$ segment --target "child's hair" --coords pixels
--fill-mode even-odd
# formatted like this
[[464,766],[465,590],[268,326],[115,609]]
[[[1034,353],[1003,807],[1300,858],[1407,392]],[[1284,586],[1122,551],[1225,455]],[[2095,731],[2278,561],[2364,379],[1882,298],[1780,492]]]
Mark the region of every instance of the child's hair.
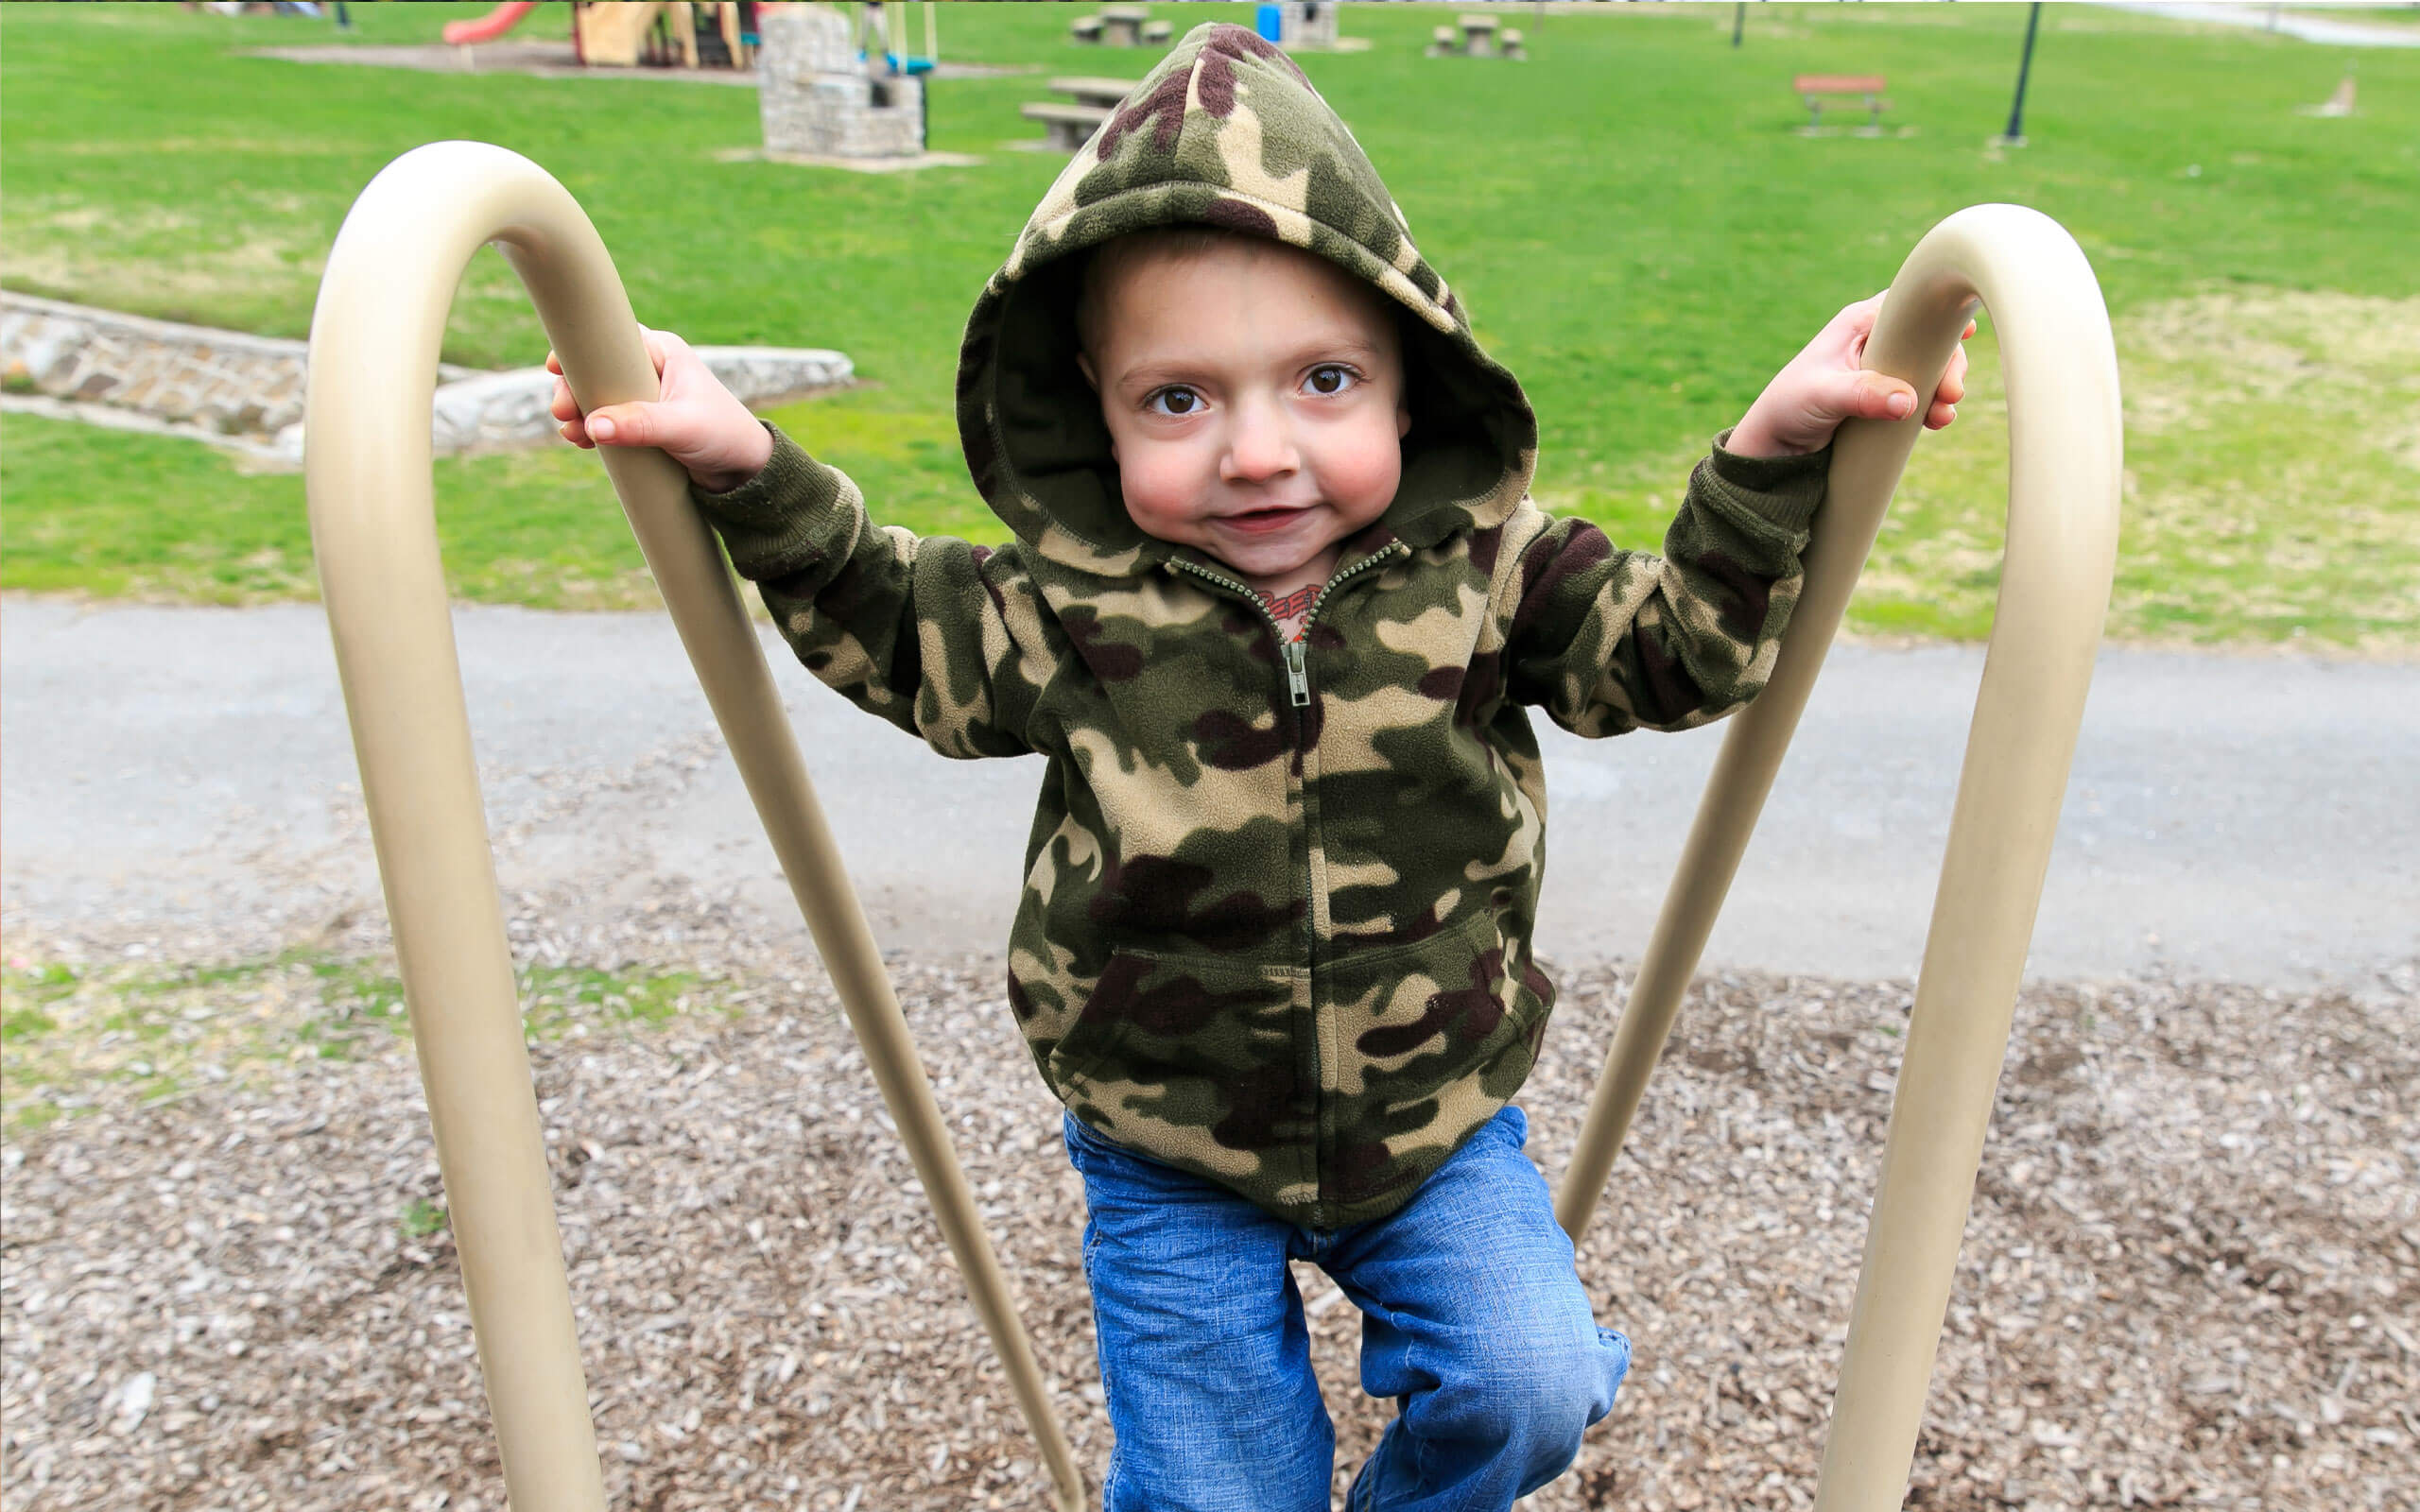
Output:
[[1097,360],[1106,310],[1106,293],[1120,268],[1153,254],[1183,258],[1197,255],[1226,242],[1257,240],[1242,233],[1206,225],[1189,224],[1149,228],[1112,238],[1086,252],[1074,313],[1079,350]]

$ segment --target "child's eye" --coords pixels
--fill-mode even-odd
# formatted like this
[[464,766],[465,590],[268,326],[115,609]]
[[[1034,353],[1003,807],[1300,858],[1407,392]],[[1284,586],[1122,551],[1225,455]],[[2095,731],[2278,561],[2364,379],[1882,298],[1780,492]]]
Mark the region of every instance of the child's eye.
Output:
[[1340,365],[1329,364],[1313,369],[1305,381],[1311,392],[1325,396],[1331,396],[1343,392],[1358,380],[1358,375],[1350,369]]
[[1197,412],[1201,404],[1201,396],[1194,390],[1183,386],[1170,386],[1154,391],[1145,400],[1145,407],[1156,413],[1173,416],[1185,416]]

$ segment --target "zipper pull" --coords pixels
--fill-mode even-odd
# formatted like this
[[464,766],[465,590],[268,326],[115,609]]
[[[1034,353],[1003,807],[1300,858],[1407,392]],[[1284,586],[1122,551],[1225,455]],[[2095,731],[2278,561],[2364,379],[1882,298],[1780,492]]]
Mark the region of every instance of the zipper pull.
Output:
[[1282,648],[1288,671],[1292,705],[1298,707],[1310,703],[1305,662],[1306,644],[1305,641],[1298,639],[1285,643]]

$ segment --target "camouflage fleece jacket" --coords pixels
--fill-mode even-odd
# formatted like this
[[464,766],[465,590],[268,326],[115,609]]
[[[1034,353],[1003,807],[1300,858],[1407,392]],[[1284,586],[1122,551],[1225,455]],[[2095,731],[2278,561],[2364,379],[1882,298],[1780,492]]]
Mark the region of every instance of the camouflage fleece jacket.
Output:
[[[1225,1185],[1282,1220],[1325,1229],[1387,1215],[1521,1087],[1537,1053],[1555,990],[1530,950],[1543,865],[1546,784],[1526,705],[1583,736],[1697,726],[1740,706],[1763,684],[1801,582],[1800,558],[1826,458],[1748,459],[1717,449],[1696,470],[1660,557],[1617,549],[1589,522],[1547,517],[1529,499],[1537,425],[1517,383],[1476,343],[1461,304],[1411,244],[1406,221],[1347,129],[1287,57],[1240,26],[1209,24],[1184,38],[1062,173],[977,301],[964,337],[956,400],[973,479],[1016,539],[995,549],[872,524],[855,484],[779,434],[764,472],[730,492],[696,496],[808,669],[854,702],[958,758],[1039,753],[1047,759],[1009,954],[1009,1000],[1041,1074],[1076,1115],[1114,1141]],[[1071,308],[1085,249],[1128,231],[1201,222],[1304,246],[1372,282],[1403,307],[1411,414],[1399,494],[1380,520],[1349,541],[1298,642],[1283,648],[1259,599],[1215,558],[1141,533],[1125,513],[1098,404],[1078,370]]]

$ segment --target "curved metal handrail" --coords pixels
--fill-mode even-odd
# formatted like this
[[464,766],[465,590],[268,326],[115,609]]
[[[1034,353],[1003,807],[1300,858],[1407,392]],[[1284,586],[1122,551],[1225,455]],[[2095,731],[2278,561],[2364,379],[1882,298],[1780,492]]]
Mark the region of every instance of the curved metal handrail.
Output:
[[[604,1495],[511,967],[475,771],[434,523],[429,406],[445,317],[467,261],[492,242],[522,278],[582,408],[655,397],[659,386],[626,294],[594,226],[559,182],[523,156],[483,143],[439,142],[402,155],[365,187],[337,235],[315,310],[308,356],[305,472],[312,533],[484,1380],[496,1426],[510,1504],[519,1512],[603,1512]],[[718,544],[689,501],[686,474],[660,451],[599,451],[666,604],[1050,1473],[1061,1512],[1081,1512],[1086,1495],[867,924],[833,842]]]
[[[428,404],[446,313],[470,255],[493,242],[523,280],[582,408],[653,397],[657,383],[628,301],[596,232],[562,185],[524,157],[485,144],[447,141],[405,153],[364,188],[333,247],[312,323],[305,433],[311,529],[510,1502],[520,1512],[601,1512],[604,1496],[434,530]],[[2114,565],[2118,446],[2117,369],[2100,293],[2071,238],[2032,211],[1984,205],[1951,217],[1927,236],[1901,271],[1867,347],[1867,364],[1931,389],[1976,302],[1990,306],[2002,331],[2014,453],[2007,565],[1877,1198],[1818,1503],[1827,1512],[1898,1504]],[[604,450],[602,458],[1049,1470],[1061,1512],[1080,1512],[1087,1498],[860,908],[850,886],[717,541],[689,503],[683,472],[659,452]],[[1564,1228],[1582,1233],[1917,431],[1915,421],[1842,428],[1796,615],[1769,685],[1727,740],[1557,1205]]]
[[[1990,311],[2000,342],[2011,433],[2010,503],[2001,586],[1914,1003],[1817,1495],[1817,1512],[1876,1512],[1901,1504],[2018,988],[2115,574],[2123,431],[2118,370],[2105,305],[2083,251],[2055,221],[2024,207],[1990,204],[1953,214],[1922,238],[1894,279],[1864,352],[1864,364],[1931,394],[1978,303]],[[1923,421],[1922,405],[1903,422],[1851,421],[1841,427],[1805,566],[1806,581],[1767,688],[1734,721],[1707,785],[1557,1199],[1558,1220],[1576,1242],[1585,1229]]]

